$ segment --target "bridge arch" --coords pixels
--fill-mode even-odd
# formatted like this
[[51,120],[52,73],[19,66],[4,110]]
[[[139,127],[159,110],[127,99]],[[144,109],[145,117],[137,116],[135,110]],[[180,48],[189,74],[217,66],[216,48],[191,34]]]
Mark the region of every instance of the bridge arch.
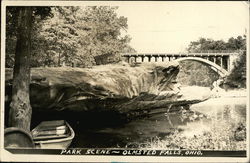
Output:
[[198,57],[182,57],[184,58],[179,58],[174,61],[179,61],[177,62],[185,61],[196,61],[207,65],[213,68],[211,69],[213,70],[219,74],[221,76],[219,77],[224,77],[228,75],[228,71],[216,64],[208,60]]

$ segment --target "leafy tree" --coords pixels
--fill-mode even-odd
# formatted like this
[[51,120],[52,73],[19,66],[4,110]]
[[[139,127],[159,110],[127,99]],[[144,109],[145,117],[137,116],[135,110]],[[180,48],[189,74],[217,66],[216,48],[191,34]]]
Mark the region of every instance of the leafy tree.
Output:
[[75,19],[74,16],[78,9],[77,7],[54,7],[52,10],[53,16],[54,14],[53,18],[48,19],[42,22],[41,27],[41,29],[37,32],[39,33],[36,42],[39,42],[40,49],[42,49],[42,51],[38,51],[37,54],[43,54],[41,57],[41,61],[44,66],[61,66],[63,62],[70,62],[72,58],[76,55],[77,49],[79,46],[78,42],[79,38],[75,27],[74,26]]
[[[8,6],[6,10],[6,67],[11,68],[9,67],[14,67],[14,57],[16,49],[17,34],[18,20],[18,16],[19,8],[17,7],[12,7]],[[30,61],[31,66],[36,65],[37,65],[37,60],[36,62],[35,54],[39,53],[35,52],[41,48],[36,45],[39,45],[39,41],[37,41],[36,37],[39,37],[38,31],[40,28],[43,20],[53,16],[51,12],[51,7],[33,7],[32,10],[32,25],[31,36],[32,34],[31,43],[31,63]]]
[[188,61],[183,61],[181,64],[181,70],[178,76],[178,82],[179,82],[183,85],[192,85],[208,87],[212,86],[213,82],[219,79],[219,75],[213,70],[207,66],[203,64],[198,62]]
[[19,12],[17,8],[13,7],[7,7],[6,12],[6,57],[5,55],[6,62],[6,67],[13,67],[14,65],[14,60],[15,52],[17,37],[18,17]]
[[96,64],[94,58],[96,56],[103,55],[112,56],[110,63],[119,60],[119,53],[134,50],[128,45],[130,38],[128,35],[122,36],[121,31],[127,29],[127,19],[124,17],[118,17],[115,11],[117,7],[94,6],[85,8],[75,7],[7,7],[6,48],[6,67],[14,67],[14,71],[12,95],[12,99],[10,107],[9,125],[23,128],[29,131],[32,112],[29,99],[30,66],[60,66],[64,63],[68,65],[78,64],[77,66],[83,67],[89,64]]
[[215,41],[211,39],[201,38],[197,41],[192,41],[189,45],[187,49],[188,52],[199,52],[211,50],[227,50],[227,44],[222,40],[217,40]]
[[246,51],[241,51],[238,58],[234,63],[234,67],[229,75],[229,76],[226,77],[225,84],[229,86],[229,87],[238,88],[246,88]]
[[[45,16],[50,13],[50,8],[44,7],[46,8],[22,7],[8,7],[7,10],[7,24],[12,26],[7,27],[9,36],[7,39],[16,36],[16,42],[14,67],[13,76],[12,93],[12,97],[10,106],[9,119],[9,126],[18,127],[28,131],[30,130],[30,126],[32,110],[30,103],[29,95],[30,73],[31,37],[32,26],[34,23],[34,16],[37,15]],[[8,20],[13,19],[13,21],[8,21]]]
[[231,37],[228,41],[227,44],[227,49],[232,50],[246,50],[246,35],[242,36],[244,37],[240,36],[239,36],[236,38]]
[[[102,56],[107,59],[107,62],[115,62],[120,60],[120,53],[125,52],[133,51],[135,50],[128,45],[131,39],[128,35],[122,35],[120,31],[126,31],[127,27],[127,19],[116,14],[117,7],[100,6],[82,7],[74,7],[70,6],[66,7],[56,6],[58,7],[52,7],[50,12],[53,17],[46,17],[43,19],[38,19],[35,21],[32,36],[32,45],[31,49],[32,51],[31,66],[60,66],[63,64],[70,66],[84,67],[94,65],[96,64],[96,56]],[[11,35],[7,34],[10,37],[7,42],[9,49],[6,53],[6,67],[13,67],[13,52],[15,48],[11,45],[16,43],[16,34]],[[9,23],[13,22],[11,19]]]
[[196,41],[192,41],[189,45],[187,49],[188,52],[200,52],[210,50],[227,50],[231,51],[242,50],[246,50],[246,38],[245,34],[242,38],[242,36],[238,36],[237,38],[232,38],[234,37],[229,38],[227,42],[226,42],[222,40],[215,40],[203,38],[200,38]]
[[95,57],[100,55],[107,56],[111,56],[109,62],[115,62],[120,60],[120,53],[124,52],[129,49],[133,49],[128,45],[131,39],[128,35],[122,36],[121,33],[122,30],[126,30],[128,26],[127,23],[127,18],[122,16],[118,17],[116,13],[117,7],[101,6],[92,6],[90,7],[86,7],[78,16],[78,27],[80,28],[89,29],[85,33],[81,35],[81,39],[80,44],[82,45],[78,52],[77,58],[79,64],[86,64],[86,60],[88,61],[87,64],[92,65],[90,64],[95,64]]
[[246,48],[246,35],[242,36],[238,36],[237,38],[233,38],[233,37],[228,40],[228,49],[241,50],[237,59],[234,63],[234,67],[231,72],[227,77],[225,81],[225,83],[231,87],[241,88],[245,88],[246,86]]

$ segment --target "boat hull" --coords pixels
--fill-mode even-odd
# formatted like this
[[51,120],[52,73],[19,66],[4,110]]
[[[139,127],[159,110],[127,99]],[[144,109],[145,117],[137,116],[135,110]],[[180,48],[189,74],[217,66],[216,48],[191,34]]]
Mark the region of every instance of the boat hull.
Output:
[[69,128],[70,134],[68,137],[64,138],[55,139],[47,140],[34,141],[35,145],[36,148],[45,149],[65,149],[69,147],[72,141],[75,136],[74,130],[71,127],[67,122],[65,122],[68,128]]
[[35,144],[36,148],[43,149],[65,149],[69,147],[72,141],[73,140],[69,140],[63,141],[62,140],[60,141],[51,143],[49,142],[45,142],[39,141],[41,142],[35,142]]

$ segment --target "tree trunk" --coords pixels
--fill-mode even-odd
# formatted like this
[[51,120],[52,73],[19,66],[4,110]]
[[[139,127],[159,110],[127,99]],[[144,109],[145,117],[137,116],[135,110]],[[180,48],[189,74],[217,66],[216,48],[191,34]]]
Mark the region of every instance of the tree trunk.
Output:
[[58,63],[58,67],[60,67],[60,60],[61,56],[59,51]]
[[29,93],[30,75],[30,51],[32,23],[32,7],[20,7],[18,19],[17,43],[16,45],[15,62],[13,76],[12,99],[10,106],[9,121],[9,126],[14,127],[18,127],[30,132],[30,128],[32,109],[30,103]]

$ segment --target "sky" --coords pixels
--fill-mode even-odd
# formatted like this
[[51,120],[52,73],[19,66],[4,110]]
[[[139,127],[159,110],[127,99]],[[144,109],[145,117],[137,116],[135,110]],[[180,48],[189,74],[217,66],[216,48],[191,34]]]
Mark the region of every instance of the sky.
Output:
[[222,40],[226,41],[231,37],[236,37],[247,33],[244,32],[248,31],[249,13],[249,7],[247,2],[238,2],[236,1],[232,2],[228,1],[220,2],[219,1],[201,2],[184,1],[180,2],[176,1],[168,2],[170,1],[157,1],[153,2],[147,1],[142,2],[138,1],[136,2],[129,2],[118,5],[119,9],[117,11],[118,15],[128,17],[128,27],[127,34],[131,36],[132,39],[130,45],[140,53],[152,52],[157,53],[175,52],[177,53],[185,51],[191,41],[196,41],[201,37],[210,38],[216,40]]

